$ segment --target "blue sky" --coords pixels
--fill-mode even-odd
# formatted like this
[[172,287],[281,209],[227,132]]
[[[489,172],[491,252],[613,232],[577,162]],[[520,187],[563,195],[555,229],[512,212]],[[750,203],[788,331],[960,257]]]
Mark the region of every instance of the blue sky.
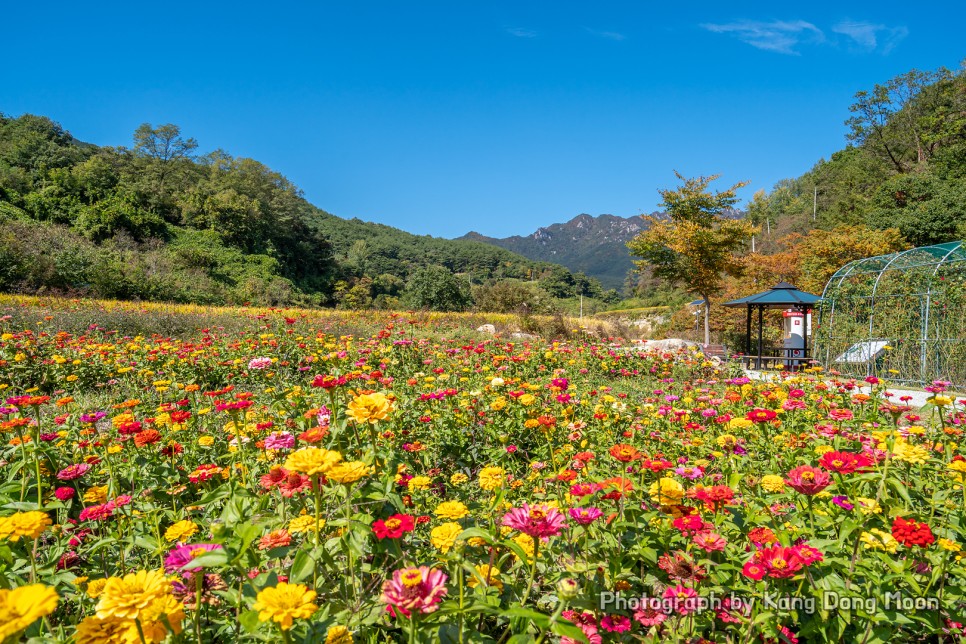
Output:
[[631,216],[657,208],[659,188],[674,185],[674,169],[688,176],[722,173],[721,183],[751,180],[743,196],[800,173],[844,145],[845,121],[853,94],[912,68],[956,67],[966,55],[961,32],[966,7],[911,11],[908,4],[815,2],[784,10],[778,3],[449,1],[215,3],[197,2],[10,2],[4,7],[6,66],[0,88],[0,112],[48,114],[81,139],[105,145],[128,145],[139,123],[176,123],[206,151],[219,148],[264,162],[299,185],[311,202],[337,215],[387,223],[415,233],[454,237],[472,229],[493,236],[524,234],[583,212]]

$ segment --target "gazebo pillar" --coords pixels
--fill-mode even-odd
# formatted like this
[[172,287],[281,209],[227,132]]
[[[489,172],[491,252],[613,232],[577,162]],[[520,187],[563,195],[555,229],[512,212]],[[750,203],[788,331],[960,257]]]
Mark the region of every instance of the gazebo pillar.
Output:
[[752,307],[750,303],[747,306],[746,335],[746,347],[745,354],[750,360],[751,352],[751,337],[752,315]]
[[764,307],[758,304],[758,336],[757,359],[756,368],[760,370],[761,368],[763,352],[762,354],[763,346],[762,347],[763,340],[763,311]]

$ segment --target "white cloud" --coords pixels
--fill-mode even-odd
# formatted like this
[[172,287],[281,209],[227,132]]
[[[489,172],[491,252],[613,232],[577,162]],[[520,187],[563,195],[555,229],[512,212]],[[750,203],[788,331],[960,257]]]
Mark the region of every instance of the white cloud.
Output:
[[892,50],[898,43],[908,35],[908,30],[905,26],[894,27],[862,21],[842,20],[831,28],[833,32],[845,36],[851,40],[852,46],[866,52],[877,52],[885,54]]
[[588,28],[587,29],[588,33],[601,38],[608,39],[616,41],[622,41],[626,39],[626,36],[622,33],[610,31],[600,31]]
[[504,30],[510,35],[521,38],[535,38],[538,34],[534,31],[520,27],[508,27]]
[[785,54],[800,55],[795,47],[801,43],[816,43],[824,41],[824,33],[812,23],[800,20],[792,21],[775,20],[770,22],[743,20],[729,23],[719,24],[708,23],[700,25],[703,29],[716,33],[729,34],[750,45],[759,49]]

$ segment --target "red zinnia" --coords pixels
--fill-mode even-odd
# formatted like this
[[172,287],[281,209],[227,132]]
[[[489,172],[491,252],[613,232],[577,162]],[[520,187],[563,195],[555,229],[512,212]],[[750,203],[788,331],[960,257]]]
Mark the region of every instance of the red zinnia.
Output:
[[769,422],[775,419],[777,416],[776,412],[768,409],[764,409],[756,408],[746,414],[746,418],[756,423],[762,423]]
[[861,469],[864,469],[872,464],[871,460],[867,455],[847,452],[834,451],[823,454],[819,461],[820,465],[831,471],[843,474],[849,474]]
[[697,499],[703,501],[708,509],[715,512],[730,503],[734,496],[734,492],[729,486],[723,485],[699,488],[695,494]]
[[372,528],[377,538],[381,539],[390,538],[400,538],[405,534],[412,531],[415,526],[415,522],[412,516],[401,514],[395,514],[384,520],[378,520],[372,524]]
[[770,577],[777,578],[787,578],[793,576],[804,567],[804,563],[797,549],[780,546],[776,546],[759,550],[754,557],[763,566]]
[[906,547],[920,546],[925,547],[935,542],[935,538],[930,528],[927,523],[904,519],[900,517],[896,517],[892,526],[892,534],[895,539]]

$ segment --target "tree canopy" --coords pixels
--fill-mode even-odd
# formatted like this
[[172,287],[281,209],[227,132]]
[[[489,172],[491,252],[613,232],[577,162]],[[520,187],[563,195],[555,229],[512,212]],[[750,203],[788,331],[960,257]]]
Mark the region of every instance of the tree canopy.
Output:
[[750,221],[725,216],[738,201],[737,190],[748,183],[742,182],[722,191],[709,191],[709,185],[720,176],[687,178],[675,173],[684,184],[675,189],[661,189],[662,205],[668,215],[664,218],[643,216],[650,226],[627,244],[633,255],[641,258],[637,263],[641,269],[650,269],[655,276],[681,286],[687,291],[702,296],[705,308],[705,344],[710,342],[709,314],[712,298],[721,291],[723,277],[739,277],[745,268],[739,256],[746,243],[757,230]]

